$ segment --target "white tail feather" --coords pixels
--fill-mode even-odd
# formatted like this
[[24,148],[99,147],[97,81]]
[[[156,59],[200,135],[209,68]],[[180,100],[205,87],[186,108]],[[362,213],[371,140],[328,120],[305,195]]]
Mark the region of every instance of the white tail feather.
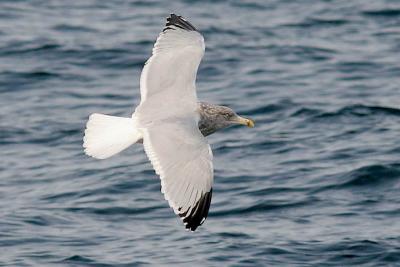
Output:
[[112,116],[95,113],[90,116],[86,126],[83,146],[86,154],[95,158],[100,159],[108,158],[120,152],[143,138],[136,125],[134,118],[128,118]]

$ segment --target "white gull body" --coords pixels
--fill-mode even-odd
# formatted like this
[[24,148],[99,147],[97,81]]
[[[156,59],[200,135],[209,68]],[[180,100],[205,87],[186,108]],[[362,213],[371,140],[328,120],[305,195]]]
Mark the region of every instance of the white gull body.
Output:
[[195,82],[197,71],[205,49],[203,36],[188,22],[181,17],[172,14],[167,19],[166,26],[157,39],[151,56],[144,66],[140,80],[141,101],[131,118],[124,118],[95,113],[90,116],[86,127],[83,146],[87,155],[100,159],[109,158],[135,143],[143,143],[145,151],[155,170],[161,179],[162,191],[171,208],[181,217],[186,229],[193,231],[207,218],[212,196],[213,174],[212,151],[204,136],[211,134],[220,129],[236,124],[241,124],[253,127],[254,121],[239,116],[230,108],[197,101]]

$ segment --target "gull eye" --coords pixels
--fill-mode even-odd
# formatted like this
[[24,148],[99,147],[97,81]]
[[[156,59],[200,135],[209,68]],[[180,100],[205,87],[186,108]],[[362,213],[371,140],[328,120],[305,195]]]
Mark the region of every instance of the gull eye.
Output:
[[235,115],[231,112],[226,112],[225,114],[224,112],[224,117],[228,120],[232,119],[234,116]]

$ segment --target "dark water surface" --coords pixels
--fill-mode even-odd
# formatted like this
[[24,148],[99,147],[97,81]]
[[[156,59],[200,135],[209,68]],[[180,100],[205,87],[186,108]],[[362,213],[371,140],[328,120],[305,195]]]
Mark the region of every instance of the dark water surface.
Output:
[[[121,1],[26,1],[2,0],[0,4],[0,216],[0,266],[137,266],[141,265],[226,266],[400,266],[400,1],[390,1],[318,1],[314,0],[284,1]],[[160,193],[160,182],[139,145],[107,160],[99,161],[85,156],[81,147],[84,126],[89,114],[95,112],[129,117],[139,99],[138,76],[167,15],[172,12],[184,15],[205,35],[207,49],[198,76],[198,95],[202,100],[232,106],[238,113],[255,119],[257,128],[234,127],[208,138],[214,150],[215,182],[211,209],[207,222],[194,233],[186,232]]]

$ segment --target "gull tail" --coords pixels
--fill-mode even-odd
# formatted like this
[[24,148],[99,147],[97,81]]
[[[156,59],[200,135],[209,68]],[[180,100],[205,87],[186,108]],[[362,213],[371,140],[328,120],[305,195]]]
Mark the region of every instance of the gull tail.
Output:
[[86,154],[95,158],[100,159],[108,158],[122,151],[142,139],[142,133],[138,130],[136,122],[134,118],[128,118],[112,116],[95,113],[90,116],[86,126],[83,146]]

